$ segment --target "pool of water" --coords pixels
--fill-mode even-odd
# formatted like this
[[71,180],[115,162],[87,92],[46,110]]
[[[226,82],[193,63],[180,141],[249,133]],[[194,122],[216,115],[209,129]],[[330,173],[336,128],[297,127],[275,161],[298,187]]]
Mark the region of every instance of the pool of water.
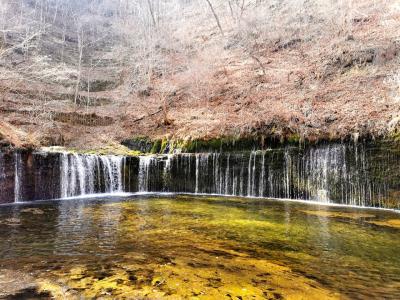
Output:
[[94,199],[75,199],[5,206],[0,206],[0,298],[15,299],[46,299],[51,297],[73,299],[89,298],[120,299],[326,299],[334,298],[348,299],[383,298],[400,299],[400,214],[390,211],[320,206],[292,202],[258,199],[180,195],[143,195],[122,198],[102,197]]

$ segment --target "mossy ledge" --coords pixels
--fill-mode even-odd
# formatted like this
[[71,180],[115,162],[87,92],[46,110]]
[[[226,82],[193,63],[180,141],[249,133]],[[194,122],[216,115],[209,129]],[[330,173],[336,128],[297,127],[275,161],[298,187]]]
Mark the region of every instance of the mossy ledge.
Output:
[[143,154],[142,152],[130,149],[122,146],[117,148],[113,147],[107,147],[96,149],[84,149],[68,148],[56,146],[52,147],[43,147],[37,150],[44,152],[57,153],[81,154],[86,155],[114,155],[130,157],[134,157]]
[[400,149],[400,141],[396,141],[391,138],[374,140],[370,138],[360,139],[356,140],[352,139],[340,140],[323,139],[311,141],[302,139],[298,134],[287,135],[284,139],[273,138],[262,136],[251,136],[241,137],[225,136],[216,138],[190,139],[182,139],[166,138],[152,139],[148,137],[138,136],[122,141],[122,144],[131,150],[141,152],[139,153],[160,154],[187,153],[214,152],[234,152],[260,150],[279,148],[286,146],[306,147],[305,146],[333,143],[354,143],[354,142],[373,145],[378,147],[384,145],[385,147],[389,146],[393,149]]
[[261,148],[260,147],[261,145],[259,139],[249,138],[238,138],[228,137],[205,139],[170,139],[166,138],[156,139],[151,139],[147,137],[140,137],[135,137],[122,141],[122,144],[132,150],[144,153],[158,154],[187,153],[206,152],[243,151]]

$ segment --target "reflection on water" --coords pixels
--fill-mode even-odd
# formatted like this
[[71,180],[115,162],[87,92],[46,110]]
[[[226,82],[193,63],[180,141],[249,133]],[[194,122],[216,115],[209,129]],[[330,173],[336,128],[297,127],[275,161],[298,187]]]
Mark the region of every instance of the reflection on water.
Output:
[[28,295],[45,299],[50,297],[74,299],[85,298],[143,298],[266,299],[393,298],[400,299],[400,257],[398,253],[400,215],[391,212],[306,205],[300,203],[282,202],[257,199],[187,196],[144,196],[120,199],[113,198],[86,200],[82,199],[0,207],[0,297],[24,297]]

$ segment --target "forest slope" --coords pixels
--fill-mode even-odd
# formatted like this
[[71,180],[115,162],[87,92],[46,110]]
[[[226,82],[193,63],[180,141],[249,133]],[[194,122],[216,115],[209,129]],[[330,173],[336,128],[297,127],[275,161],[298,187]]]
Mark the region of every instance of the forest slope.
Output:
[[392,136],[397,131],[400,117],[400,5],[394,0],[332,1],[328,0],[244,1],[171,0],[137,1],[65,1],[61,0],[21,1],[1,0],[2,11],[0,45],[0,115],[3,122],[34,138],[34,144],[67,146],[81,148],[97,148],[106,145],[118,145],[122,140],[136,136],[177,139],[207,139],[217,137],[269,136],[280,139],[331,140]]

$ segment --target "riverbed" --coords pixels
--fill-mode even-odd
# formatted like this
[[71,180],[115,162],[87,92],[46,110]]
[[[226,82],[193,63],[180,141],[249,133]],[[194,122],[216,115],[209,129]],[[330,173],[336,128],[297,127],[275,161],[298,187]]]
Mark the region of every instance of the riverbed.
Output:
[[76,299],[83,298],[123,299],[173,299],[182,298],[205,299],[383,299],[400,299],[400,258],[398,251],[400,236],[400,214],[384,210],[326,206],[264,199],[233,197],[152,194],[122,197],[105,197],[46,201],[0,206],[0,297],[11,299],[31,297],[38,299],[59,298]]

